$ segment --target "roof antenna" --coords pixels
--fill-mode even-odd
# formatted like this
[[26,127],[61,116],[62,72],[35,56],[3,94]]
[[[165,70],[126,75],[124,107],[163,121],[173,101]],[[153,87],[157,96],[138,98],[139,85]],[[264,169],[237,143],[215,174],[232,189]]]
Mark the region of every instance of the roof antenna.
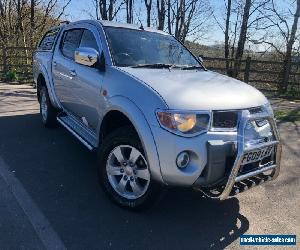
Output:
[[144,28],[141,22],[141,27],[140,25],[139,29],[144,30]]

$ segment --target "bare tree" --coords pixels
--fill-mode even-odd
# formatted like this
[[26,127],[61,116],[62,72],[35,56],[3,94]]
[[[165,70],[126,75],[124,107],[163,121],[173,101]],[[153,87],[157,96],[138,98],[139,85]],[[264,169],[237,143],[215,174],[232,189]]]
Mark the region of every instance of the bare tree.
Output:
[[252,42],[256,44],[264,44],[270,46],[266,50],[273,48],[283,61],[283,66],[281,74],[281,81],[280,90],[284,92],[287,91],[289,80],[291,68],[291,62],[293,51],[295,44],[298,27],[299,18],[300,14],[300,0],[295,0],[296,7],[294,11],[291,10],[285,7],[287,6],[281,7],[277,6],[273,0],[271,0],[271,4],[267,9],[266,17],[267,21],[259,30],[263,31],[262,37],[258,39],[253,39]]
[[204,27],[211,14],[211,9],[207,1],[195,0],[168,0],[167,5],[167,14],[168,28],[168,32],[173,35],[182,42],[184,42],[188,35],[194,36],[198,34]]
[[[267,16],[265,13],[265,9],[268,4],[271,0],[247,0],[243,1],[233,0],[224,0],[225,6],[225,15],[222,15],[222,13],[216,14],[216,11],[214,11],[213,16],[216,22],[224,34],[224,55],[226,59],[226,71],[228,75],[236,77],[240,71],[241,61],[244,55],[245,46],[248,41],[253,39],[257,35],[257,31],[263,24],[267,18]],[[234,59],[233,63],[228,59]],[[226,16],[223,20],[222,16]]]
[[3,56],[1,57],[3,66],[4,75],[11,70],[18,70],[23,73],[27,73],[29,69],[16,68],[18,69],[11,68],[7,62],[11,63],[12,62],[19,64],[25,63],[28,64],[32,61],[32,51],[27,47],[35,47],[38,41],[47,29],[54,25],[59,23],[67,7],[71,0],[0,0],[0,46],[7,47],[17,46],[18,47],[23,47],[23,49],[18,48],[17,50],[11,50],[2,49]]
[[40,1],[36,1],[35,9],[32,11],[35,11],[35,16],[39,19],[35,19],[34,23],[35,23],[34,27],[33,27],[36,32],[40,34],[44,33],[47,28],[48,27],[56,24],[60,22],[61,17],[63,16],[68,5],[70,4],[71,0],[66,0],[62,1],[56,0],[42,0]]
[[14,42],[16,46],[20,44],[25,47],[30,46],[34,47],[37,41],[47,28],[59,22],[60,19],[64,13],[66,8],[71,0],[0,0],[0,35],[1,41],[6,41],[5,44],[8,44],[8,39],[10,43]]
[[111,21],[115,19],[116,16],[121,9],[121,8],[124,4],[124,0],[119,1],[115,0],[109,0],[108,2],[105,0],[94,0],[94,2],[96,17],[97,20],[107,20]]

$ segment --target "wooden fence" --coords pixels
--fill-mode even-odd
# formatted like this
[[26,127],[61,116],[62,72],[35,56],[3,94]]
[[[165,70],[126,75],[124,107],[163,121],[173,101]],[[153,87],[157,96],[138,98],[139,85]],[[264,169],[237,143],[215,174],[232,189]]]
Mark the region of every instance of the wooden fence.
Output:
[[[279,87],[282,82],[282,72],[284,64],[282,61],[272,61],[251,59],[251,57],[247,57],[247,58],[241,61],[241,68],[237,78],[258,88],[263,90],[270,91],[277,91]],[[214,57],[208,57],[202,56],[205,65],[208,69],[219,72],[226,75],[226,62],[233,65],[235,59],[229,59]],[[299,62],[292,62],[291,65],[292,65],[289,78],[288,89],[295,91],[300,93],[300,59]]]
[[[277,61],[271,61],[257,60],[247,57],[246,59],[242,60],[240,73],[237,78],[246,82],[262,90],[274,91],[278,90],[278,87],[281,82],[281,74],[283,67],[283,62]],[[21,83],[32,83],[32,55],[34,50],[33,48],[15,47],[5,47],[7,48],[0,47],[0,81],[7,81],[7,73],[14,72],[18,77],[17,81]],[[226,62],[233,64],[233,59],[229,59],[213,57],[208,57],[202,56],[204,64],[207,68],[221,73],[226,75]],[[289,89],[300,93],[300,61],[298,62],[293,62],[289,80]]]
[[13,80],[14,82],[25,83],[32,83],[32,57],[34,48],[24,47],[0,47],[0,81],[7,81],[9,77],[8,76],[9,73],[14,73],[17,77],[17,79]]

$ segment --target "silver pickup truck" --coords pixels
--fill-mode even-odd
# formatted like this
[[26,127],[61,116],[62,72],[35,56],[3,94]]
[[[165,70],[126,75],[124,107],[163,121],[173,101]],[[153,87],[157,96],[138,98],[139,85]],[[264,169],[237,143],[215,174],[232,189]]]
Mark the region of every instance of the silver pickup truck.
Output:
[[185,46],[168,34],[157,30],[130,25],[110,22],[85,20],[61,25],[48,31],[42,39],[34,56],[33,70],[42,121],[46,127],[54,126],[58,122],[68,130],[88,148],[98,152],[99,181],[110,198],[120,206],[135,209],[144,208],[152,204],[165,186],[179,186],[193,188],[210,197],[222,200],[277,177],[280,167],[281,147],[272,109],[264,95],[254,88],[238,80],[207,70],[203,65],[200,59],[195,57]]

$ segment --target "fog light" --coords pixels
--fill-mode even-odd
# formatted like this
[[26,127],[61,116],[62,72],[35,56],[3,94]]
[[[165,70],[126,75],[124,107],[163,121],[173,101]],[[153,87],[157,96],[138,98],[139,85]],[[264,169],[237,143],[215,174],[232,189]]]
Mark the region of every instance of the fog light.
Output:
[[179,153],[177,157],[176,162],[178,168],[185,168],[188,164],[190,160],[189,154],[186,152],[183,152]]

